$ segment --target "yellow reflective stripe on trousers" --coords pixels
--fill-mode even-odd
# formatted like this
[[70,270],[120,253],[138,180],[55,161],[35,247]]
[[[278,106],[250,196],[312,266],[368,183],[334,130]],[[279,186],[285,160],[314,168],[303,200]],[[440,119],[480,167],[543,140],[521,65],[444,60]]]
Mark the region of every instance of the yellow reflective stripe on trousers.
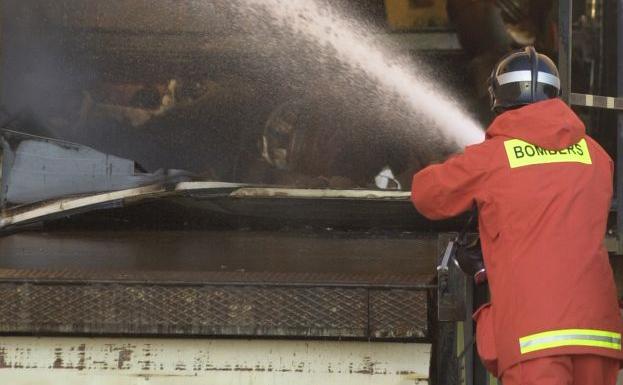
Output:
[[621,333],[590,329],[563,329],[539,333],[523,337],[519,339],[521,354],[552,348],[568,346],[583,346],[621,350]]
[[509,162],[510,168],[515,168],[539,164],[560,163],[573,163],[592,164],[592,161],[586,140],[582,139],[577,143],[566,148],[555,150],[549,150],[527,142],[517,139],[511,139],[504,142],[505,149]]

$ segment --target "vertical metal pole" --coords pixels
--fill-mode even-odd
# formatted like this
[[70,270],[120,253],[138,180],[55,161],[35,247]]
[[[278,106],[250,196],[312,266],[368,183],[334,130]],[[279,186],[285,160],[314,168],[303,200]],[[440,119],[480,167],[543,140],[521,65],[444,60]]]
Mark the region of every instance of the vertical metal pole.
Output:
[[473,279],[467,279],[465,283],[466,309],[464,326],[464,349],[468,349],[465,352],[465,371],[466,385],[476,385],[477,383],[474,374],[474,361],[473,338],[475,338],[474,322],[472,318],[472,314],[474,310],[474,286]]
[[[616,172],[616,191],[617,221],[618,254],[623,254],[623,164],[623,112],[619,112],[617,119],[617,149]],[[618,0],[617,3],[617,67],[617,93],[619,97],[623,96],[623,7],[623,0]]]
[[568,103],[571,91],[571,65],[572,43],[572,0],[558,0],[559,6],[559,20],[558,24],[559,44],[558,67],[561,81],[562,95],[563,100]]
[[[489,375],[479,358],[475,348],[473,352],[474,356],[473,360],[474,374],[474,385],[493,385],[497,384],[497,381],[492,381],[493,377]],[[488,285],[484,284],[485,285],[473,286],[473,293],[472,300],[473,304],[472,308],[475,310],[490,300]]]

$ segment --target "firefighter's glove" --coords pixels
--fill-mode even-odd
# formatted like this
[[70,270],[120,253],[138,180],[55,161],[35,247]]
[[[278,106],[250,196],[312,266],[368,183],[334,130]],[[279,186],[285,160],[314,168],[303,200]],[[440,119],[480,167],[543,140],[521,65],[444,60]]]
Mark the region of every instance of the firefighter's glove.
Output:
[[476,240],[470,243],[460,243],[456,252],[455,260],[462,271],[469,276],[474,278],[477,285],[483,283],[487,280],[484,262],[479,238],[476,238]]

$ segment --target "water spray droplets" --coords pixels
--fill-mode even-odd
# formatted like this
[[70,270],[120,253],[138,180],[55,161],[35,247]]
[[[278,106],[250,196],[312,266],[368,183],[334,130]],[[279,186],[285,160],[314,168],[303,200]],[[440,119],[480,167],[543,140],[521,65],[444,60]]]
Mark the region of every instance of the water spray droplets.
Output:
[[[423,138],[441,136],[453,142],[460,147],[481,142],[484,138],[483,130],[478,124],[460,109],[459,104],[447,95],[441,92],[438,84],[417,73],[416,65],[410,61],[399,61],[392,59],[399,56],[385,45],[365,27],[351,20],[329,5],[318,0],[230,0],[230,6],[237,7],[240,17],[245,20],[255,29],[265,29],[270,34],[287,34],[283,37],[295,41],[303,41],[308,45],[316,46],[315,53],[303,52],[307,47],[301,47],[301,55],[295,59],[305,62],[313,59],[318,65],[330,61],[338,61],[356,74],[364,73],[367,81],[375,86],[370,87],[376,96],[392,101],[397,95],[412,111],[413,127],[423,127],[415,121],[430,121],[429,132],[418,132]],[[354,74],[351,79],[344,79],[348,84],[352,83],[358,77]],[[273,31],[278,26],[279,32]]]

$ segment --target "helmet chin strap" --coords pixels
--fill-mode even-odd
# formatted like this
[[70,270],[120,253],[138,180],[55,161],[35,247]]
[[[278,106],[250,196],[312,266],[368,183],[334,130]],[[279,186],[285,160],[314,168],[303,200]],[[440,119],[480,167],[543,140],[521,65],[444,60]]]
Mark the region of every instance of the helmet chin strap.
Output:
[[496,75],[496,68],[494,68],[491,73],[487,81],[488,85],[488,91],[489,95],[490,107],[491,111],[494,111],[494,107],[496,100],[496,99],[493,86],[494,79]]
[[531,100],[533,103],[536,101],[536,97],[538,81],[539,70],[538,69],[538,54],[533,46],[527,46],[526,50],[529,56],[531,64],[531,73],[532,77],[531,84]]

